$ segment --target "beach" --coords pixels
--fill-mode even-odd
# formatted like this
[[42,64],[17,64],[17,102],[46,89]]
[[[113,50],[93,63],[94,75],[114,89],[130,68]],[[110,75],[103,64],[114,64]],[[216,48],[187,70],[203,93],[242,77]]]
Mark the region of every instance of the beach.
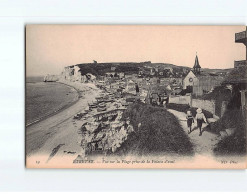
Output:
[[80,112],[84,111],[90,102],[99,94],[100,90],[93,84],[88,84],[72,82],[60,81],[64,84],[69,85],[77,90],[79,94],[79,99],[73,104],[66,108],[61,110],[56,114],[51,115],[49,118],[46,118],[30,126],[26,127],[26,147],[26,158],[27,162],[33,162],[27,160],[34,159],[40,163],[46,163],[48,159],[49,159],[55,155],[60,147],[64,149],[60,151],[62,156],[66,155],[73,156],[73,154],[80,153],[82,149],[80,146],[81,137],[78,133],[79,125],[80,121],[73,121],[73,116]]
[[[120,105],[124,102],[125,98],[116,98],[111,102],[106,102],[107,111],[98,111],[98,109],[89,109],[89,107],[105,93],[103,89],[99,89],[93,82],[88,83],[74,82],[67,80],[60,80],[58,85],[66,85],[76,90],[78,94],[78,99],[72,103],[43,119],[31,125],[26,127],[26,158],[26,166],[29,168],[122,168],[164,168],[165,165],[171,168],[177,168],[181,167],[190,168],[199,168],[206,159],[208,163],[205,168],[211,168],[217,166],[217,168],[222,168],[222,159],[228,161],[228,157],[215,157],[212,150],[221,138],[215,133],[204,131],[202,137],[198,136],[198,129],[187,135],[186,114],[175,110],[169,109],[156,108],[146,104],[140,104],[149,112],[149,117],[144,120],[149,121],[146,125],[144,122],[138,123],[138,128],[144,126],[143,132],[140,133],[135,141],[129,142],[123,146],[126,152],[129,148],[129,153],[123,159],[133,162],[138,159],[135,152],[142,151],[140,150],[135,151],[133,146],[139,143],[143,134],[149,134],[149,129],[152,132],[158,131],[154,135],[153,139],[160,142],[159,146],[164,148],[157,148],[155,144],[156,150],[160,149],[159,155],[142,155],[138,160],[145,161],[147,160],[164,161],[164,163],[152,164],[144,164],[140,167],[140,164],[105,164],[103,159],[112,160],[121,160],[122,157],[114,155],[114,144],[118,144],[118,148],[122,143],[117,141],[122,134],[110,135],[111,132],[107,133],[107,137],[114,140],[111,146],[112,153],[108,156],[104,153],[104,149],[91,151],[91,156],[87,155],[88,143],[105,138],[106,131],[101,129],[102,132],[92,133],[98,129],[100,122],[105,115],[111,116],[111,112],[116,112],[127,109]],[[230,159],[238,164],[239,169],[243,167],[243,157],[235,156]],[[119,120],[123,115],[118,113],[118,119],[111,124],[112,128],[121,128],[122,124]],[[223,168],[232,168],[237,166],[233,164],[228,164]],[[89,136],[82,131],[86,124],[87,132],[91,132]],[[142,146],[148,147],[155,141],[151,140],[147,143]],[[83,118],[75,119],[78,113],[83,114]],[[167,120],[163,125],[161,129],[157,125]],[[134,108],[130,108],[125,114],[134,110]],[[157,114],[156,116],[152,115],[153,110]],[[183,155],[178,153],[184,149]],[[109,118],[104,124],[109,124]],[[192,151],[186,156],[186,151]],[[91,165],[89,161],[97,162]],[[171,128],[171,124],[177,124]],[[170,143],[169,139],[175,140]],[[107,90],[114,90],[114,88],[110,88]],[[170,133],[166,134],[166,131],[175,133]],[[160,118],[162,113],[164,118]],[[144,127],[148,127],[147,132]],[[165,162],[174,162],[168,164]],[[168,116],[168,112],[172,114]],[[102,117],[98,122],[98,118]],[[90,146],[96,147],[94,144]],[[141,110],[140,113],[145,113]],[[153,126],[148,126],[149,123]],[[204,123],[203,127],[207,126]],[[146,141],[146,138],[141,141]],[[143,115],[144,118],[148,116]]]
[[26,86],[26,100],[25,104],[26,110],[25,116],[26,126],[28,126],[46,118],[52,116],[50,115],[55,114],[61,110],[67,108],[78,100],[79,95],[77,90],[73,87],[62,83],[56,82],[43,82],[43,78],[37,77],[27,77]]

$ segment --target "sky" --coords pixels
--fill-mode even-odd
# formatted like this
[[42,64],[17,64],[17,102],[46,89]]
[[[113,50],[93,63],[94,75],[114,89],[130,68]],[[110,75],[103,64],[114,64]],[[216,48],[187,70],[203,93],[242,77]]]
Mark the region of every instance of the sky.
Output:
[[247,30],[245,26],[177,26],[155,25],[26,25],[26,72],[27,76],[42,76],[48,74],[60,74],[64,67],[81,63],[92,63],[95,59],[98,63],[103,62],[138,62],[149,61],[154,62],[169,63],[181,66],[193,67],[196,54],[197,53],[201,67],[204,68],[216,68],[220,69],[233,68],[234,64],[234,60],[245,60],[246,52],[244,44],[239,43],[235,43],[235,33]]

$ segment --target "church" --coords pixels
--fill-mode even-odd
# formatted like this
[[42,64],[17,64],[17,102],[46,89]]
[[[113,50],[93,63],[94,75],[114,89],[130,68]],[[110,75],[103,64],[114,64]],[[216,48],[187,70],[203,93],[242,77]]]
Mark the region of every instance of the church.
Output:
[[183,89],[192,92],[192,94],[197,95],[195,96],[200,96],[204,94],[208,93],[213,90],[216,86],[220,86],[224,78],[218,75],[211,75],[205,72],[201,71],[201,66],[200,66],[197,54],[196,53],[195,62],[193,68],[185,77],[183,80]]

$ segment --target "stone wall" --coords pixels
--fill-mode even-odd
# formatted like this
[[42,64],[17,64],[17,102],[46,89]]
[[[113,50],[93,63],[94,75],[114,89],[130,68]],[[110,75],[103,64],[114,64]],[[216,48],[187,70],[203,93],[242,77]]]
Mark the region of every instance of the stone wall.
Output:
[[214,100],[210,100],[192,99],[191,101],[191,96],[170,96],[169,99],[169,103],[182,104],[186,104],[196,108],[201,108],[210,112],[217,117],[222,117],[227,108],[228,102],[226,101],[224,101],[221,103],[219,112],[216,113],[216,104]]
[[196,99],[192,99],[192,107],[201,108],[210,112],[215,115],[215,101],[213,100],[206,100]]
[[182,104],[189,104],[190,106],[190,101],[191,97],[189,96],[170,96],[169,99],[169,103]]
[[191,100],[191,96],[170,96],[169,99],[169,103],[181,104],[185,104],[190,105],[192,106],[190,107],[201,108],[210,112],[215,115],[215,101],[213,100],[206,100],[196,99],[192,99],[192,102]]

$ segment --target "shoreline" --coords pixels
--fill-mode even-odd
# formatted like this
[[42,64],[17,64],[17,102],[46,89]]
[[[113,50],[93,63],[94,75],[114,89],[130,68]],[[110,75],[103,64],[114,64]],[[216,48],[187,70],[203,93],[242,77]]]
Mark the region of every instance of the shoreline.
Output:
[[[78,93],[80,95],[76,101],[70,104],[56,112],[46,117],[41,120],[34,123],[26,127],[25,135],[26,148],[25,146],[26,159],[27,159],[36,154],[44,154],[48,155],[58,144],[62,144],[67,143],[67,145],[72,144],[71,150],[77,149],[78,150],[81,148],[77,148],[77,141],[78,136],[77,132],[79,127],[74,127],[74,125],[71,119],[72,119],[74,115],[84,110],[88,106],[88,102],[98,94],[100,90],[93,84],[74,83],[70,83],[66,81],[62,81],[58,83],[66,85],[75,89]],[[68,137],[72,138],[68,140]],[[50,140],[49,142],[46,140]]]
[[27,124],[26,119],[26,112],[25,115],[25,126],[26,128],[38,123],[48,118],[49,117],[53,116],[57,114],[70,107],[79,101],[80,93],[80,91],[74,87],[70,85],[57,81],[54,83],[57,83],[65,85],[70,88],[72,88],[76,91],[77,95],[77,99],[74,101],[65,105],[60,108],[57,109],[51,113],[49,113]]
[[[204,168],[208,169],[217,167],[223,169],[228,168],[243,169],[244,162],[241,160],[245,157],[214,157],[210,154],[204,153],[205,146],[210,147],[215,144],[211,142],[215,137],[209,133],[205,132],[203,137],[199,137],[196,131],[191,134],[190,135],[196,145],[197,155],[192,158],[183,157],[173,155],[171,156],[165,154],[158,158],[162,160],[164,159],[176,163],[164,164],[147,164],[140,167],[136,165],[115,164],[110,166],[101,162],[101,159],[95,158],[96,164],[86,164],[74,163],[76,158],[85,152],[81,145],[82,135],[78,133],[78,131],[84,123],[84,121],[71,119],[76,112],[82,112],[90,101],[96,97],[97,93],[100,93],[100,89],[93,84],[85,84],[77,82],[71,82],[72,87],[66,80],[64,84],[74,88],[81,94],[83,94],[83,98],[79,98],[73,105],[40,122],[26,129],[26,147],[26,165],[27,168],[179,168],[183,167],[185,163],[188,163],[185,168],[200,168],[201,163],[207,160],[209,165]],[[227,164],[222,167],[221,161],[224,160],[228,161],[230,159],[236,161],[239,165]],[[183,119],[185,114],[183,112],[173,111],[175,112]],[[184,120],[180,120],[186,131],[187,132],[186,122]],[[204,141],[205,136],[210,140],[210,143]],[[114,160],[115,157],[109,157],[110,160]],[[203,143],[198,145],[201,141]]]

